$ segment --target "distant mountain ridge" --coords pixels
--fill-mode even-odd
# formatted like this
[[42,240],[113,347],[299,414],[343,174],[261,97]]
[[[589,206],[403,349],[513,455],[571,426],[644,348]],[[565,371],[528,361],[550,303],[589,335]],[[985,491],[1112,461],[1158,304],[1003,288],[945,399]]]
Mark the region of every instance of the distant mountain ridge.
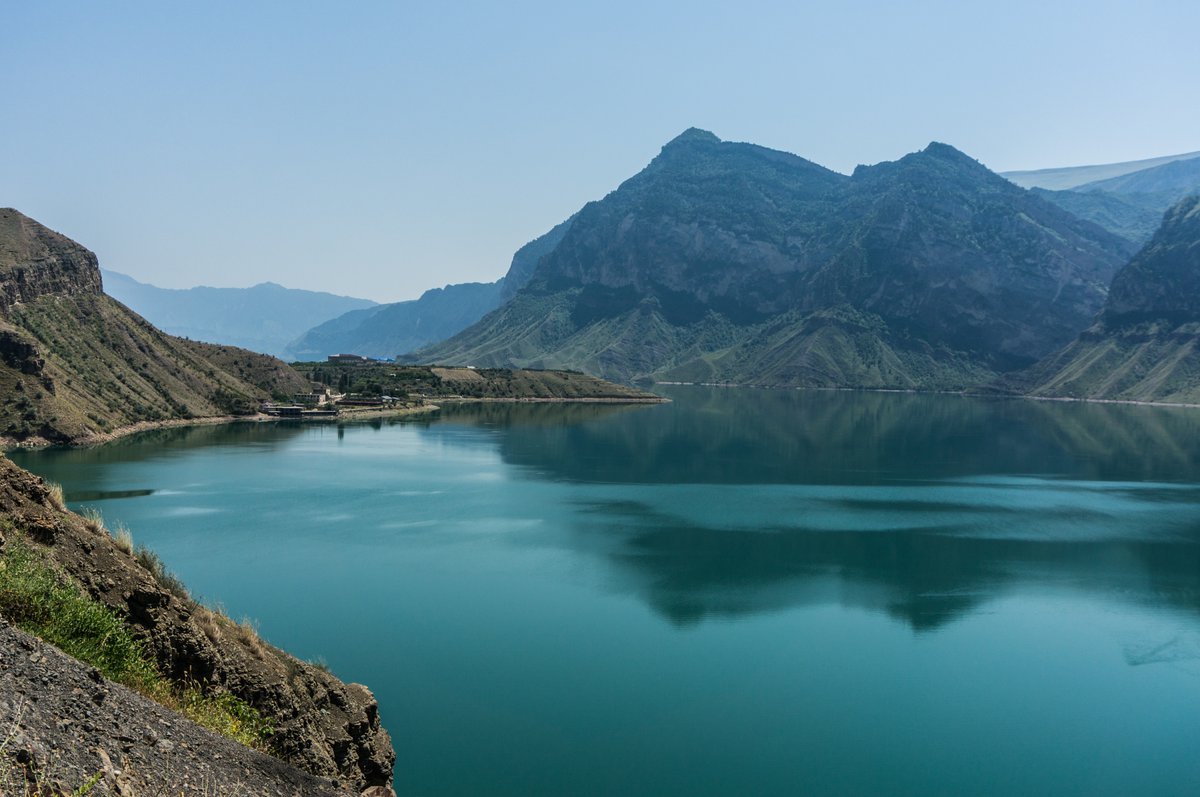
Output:
[[165,421],[243,413],[256,409],[259,401],[276,393],[283,395],[307,388],[307,381],[279,360],[236,348],[189,341],[169,336],[101,291],[102,279],[94,253],[11,208],[0,212],[0,396],[0,439],[7,443],[29,441],[64,443],[91,440],[142,421]]
[[1032,362],[1072,339],[1103,304],[1108,282],[1133,249],[1127,242],[1011,184],[949,145],[936,143],[894,162],[858,168],[850,178],[788,153],[719,139],[709,132],[691,129],[667,144],[648,166],[603,199],[584,206],[559,244],[541,258],[528,284],[507,303],[452,339],[410,355],[405,360],[495,366],[578,368],[606,378],[831,386],[956,389]]
[[312,327],[348,312],[376,306],[372,301],[327,293],[287,288],[269,281],[247,288],[198,287],[187,289],[167,289],[140,282],[124,274],[102,270],[105,292],[170,334],[195,340],[235,346],[274,356],[284,356],[289,343]]
[[383,359],[389,359],[444,340],[466,328],[509,299],[528,282],[540,258],[557,246],[571,223],[573,216],[517,250],[506,275],[495,282],[455,284],[427,291],[418,299],[349,312],[309,330],[288,345],[285,351],[288,359],[308,361],[324,359],[327,355],[345,352]]
[[1200,197],[1192,196],[1170,209],[1153,238],[1114,278],[1105,307],[1092,325],[1071,344],[1013,380],[1015,390],[1039,396],[1144,401],[1200,403]]
[[1184,161],[1200,158],[1200,151],[1125,162],[1067,167],[1059,167],[1034,170],[1022,170],[999,172],[1001,176],[1024,188],[1041,188],[1049,190],[1073,190],[1090,183],[1094,183],[1153,168],[1177,161]]
[[1139,247],[1148,241],[1160,224],[1163,214],[1173,205],[1185,197],[1200,190],[1200,152],[1127,163],[1045,170],[1034,172],[1008,172],[1003,175],[1080,217],[1096,223]]

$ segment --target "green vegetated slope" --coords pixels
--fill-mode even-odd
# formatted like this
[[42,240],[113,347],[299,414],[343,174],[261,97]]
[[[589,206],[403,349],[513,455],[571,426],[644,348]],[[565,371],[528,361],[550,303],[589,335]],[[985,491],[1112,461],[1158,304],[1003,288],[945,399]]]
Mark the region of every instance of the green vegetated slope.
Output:
[[1200,198],[1192,197],[1171,208],[1153,239],[1114,278],[1106,306],[1093,325],[1068,346],[1042,362],[1013,382],[1014,388],[1036,396],[1200,403]]
[[188,341],[168,336],[104,293],[94,253],[11,209],[0,211],[0,376],[0,437],[10,442],[32,440],[55,442],[83,441],[138,422],[218,416],[248,412],[273,393],[289,393],[307,388],[305,380],[281,361],[238,349]]
[[897,161],[859,168],[848,178],[791,154],[720,140],[705,131],[690,130],[668,144],[645,170],[579,212],[560,243],[541,258],[529,282],[512,300],[445,343],[414,353],[407,360],[495,366],[578,368],[606,378],[852,387],[956,389],[986,381],[997,373],[1023,368],[1075,337],[1102,305],[1110,278],[1133,250],[1129,243],[1011,184],[951,147],[939,143]]
[[320,292],[286,288],[275,283],[263,283],[247,288],[196,287],[187,289],[166,289],[140,282],[124,274],[102,270],[105,292],[169,334],[190,339],[233,346],[281,357],[289,343],[312,327],[351,311],[376,306],[372,301]]

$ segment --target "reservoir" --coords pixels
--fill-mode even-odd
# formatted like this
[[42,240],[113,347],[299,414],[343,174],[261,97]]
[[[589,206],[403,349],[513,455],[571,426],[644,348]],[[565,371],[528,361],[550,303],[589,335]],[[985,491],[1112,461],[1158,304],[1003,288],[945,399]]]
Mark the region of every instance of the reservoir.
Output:
[[425,418],[346,425],[259,423],[155,431],[92,449],[12,452],[16,463],[63,485],[72,508],[94,507],[159,554],[199,598],[239,620],[249,616],[269,642],[373,689],[397,750],[396,789],[400,795],[1188,795],[1200,787],[1200,410],[897,394],[677,387],[662,406],[463,404]]

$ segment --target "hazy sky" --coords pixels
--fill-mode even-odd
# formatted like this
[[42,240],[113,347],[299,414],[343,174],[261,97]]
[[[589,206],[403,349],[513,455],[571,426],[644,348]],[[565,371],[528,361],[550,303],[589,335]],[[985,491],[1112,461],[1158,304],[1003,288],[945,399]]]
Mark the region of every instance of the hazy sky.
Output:
[[778,2],[431,3],[59,2],[6,2],[0,44],[4,81],[0,207],[11,205],[97,251],[104,266],[162,286],[244,286],[263,281],[390,300],[414,297],[430,286],[501,277],[514,250],[641,169],[667,141],[689,126],[799,154],[839,171],[900,156],[935,140],[949,142],[997,170],[1108,162],[1200,150],[1200,4],[1194,0],[1123,2]]

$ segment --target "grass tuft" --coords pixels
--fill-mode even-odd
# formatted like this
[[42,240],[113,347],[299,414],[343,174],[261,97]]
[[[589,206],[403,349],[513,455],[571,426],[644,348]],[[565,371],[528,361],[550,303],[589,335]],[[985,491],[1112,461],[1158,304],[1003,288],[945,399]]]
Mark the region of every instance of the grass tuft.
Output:
[[[134,556],[139,563],[151,573],[157,583],[183,602],[193,611],[197,610],[198,604],[191,596],[185,585],[180,578],[166,568],[160,557],[152,550],[144,546],[138,546],[134,551]],[[130,542],[132,545],[132,539],[130,535]]]
[[102,513],[97,509],[93,507],[87,507],[80,513],[84,520],[85,526],[91,531],[95,533],[105,532],[106,528]]
[[13,539],[0,560],[0,614],[15,625],[53,645],[75,658],[98,669],[106,678],[121,683],[208,728],[249,746],[270,753],[269,740],[273,730],[267,721],[250,705],[227,693],[205,695],[196,684],[174,684],[159,672],[145,646],[112,610],[86,596],[77,585],[51,565],[38,551],[23,540]]
[[134,545],[131,531],[124,524],[118,523],[114,533],[114,540],[117,547],[126,554],[132,556],[134,553]]
[[59,483],[47,482],[48,494],[48,500],[52,508],[62,511],[67,511],[63,487]]

